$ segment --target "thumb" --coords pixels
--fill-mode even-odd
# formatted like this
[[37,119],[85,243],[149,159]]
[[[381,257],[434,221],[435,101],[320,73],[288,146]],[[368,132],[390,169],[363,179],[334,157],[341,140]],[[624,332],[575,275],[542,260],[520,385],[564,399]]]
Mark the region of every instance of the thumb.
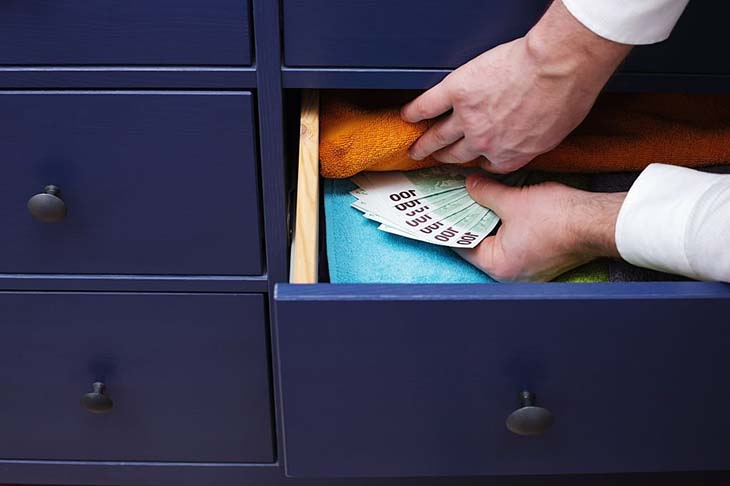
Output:
[[457,248],[453,248],[454,251],[465,260],[482,271],[491,276],[496,265],[497,264],[495,254],[496,236],[489,236],[482,241],[477,247],[469,249]]
[[471,198],[479,204],[492,210],[501,218],[504,219],[508,211],[509,205],[509,200],[518,189],[503,184],[481,174],[471,174],[466,180],[466,188]]

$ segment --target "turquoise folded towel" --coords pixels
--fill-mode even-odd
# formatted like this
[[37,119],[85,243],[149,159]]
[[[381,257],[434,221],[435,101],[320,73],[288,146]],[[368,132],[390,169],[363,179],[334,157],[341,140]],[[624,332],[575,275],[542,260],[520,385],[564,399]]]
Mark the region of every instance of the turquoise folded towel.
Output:
[[331,283],[491,283],[495,281],[461,258],[448,248],[417,241],[380,231],[377,223],[363,218],[360,212],[349,205],[357,199],[348,193],[357,187],[347,179],[324,179],[324,199],[327,255]]

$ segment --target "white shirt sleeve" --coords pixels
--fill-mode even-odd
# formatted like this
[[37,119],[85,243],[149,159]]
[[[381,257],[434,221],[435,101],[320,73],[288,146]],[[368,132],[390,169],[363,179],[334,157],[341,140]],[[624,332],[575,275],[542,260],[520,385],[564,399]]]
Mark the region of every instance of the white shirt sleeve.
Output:
[[712,174],[686,168],[653,163],[642,172],[629,191],[619,213],[616,226],[616,244],[622,258],[635,265],[703,280],[730,282],[730,175]]
[[635,45],[656,43],[668,38],[674,26],[690,0],[562,0],[563,4],[574,17],[594,33],[602,37],[619,43]]

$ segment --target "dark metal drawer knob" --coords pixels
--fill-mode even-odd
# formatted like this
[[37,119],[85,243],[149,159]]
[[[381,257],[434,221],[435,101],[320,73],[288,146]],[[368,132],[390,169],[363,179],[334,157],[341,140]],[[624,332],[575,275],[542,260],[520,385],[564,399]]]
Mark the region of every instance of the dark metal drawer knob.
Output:
[[106,393],[106,387],[104,383],[96,382],[92,384],[93,391],[85,394],[81,400],[81,405],[90,412],[99,414],[110,412],[113,406],[113,402],[110,397]]
[[526,436],[535,436],[542,435],[550,428],[554,421],[554,416],[548,409],[534,405],[536,396],[528,391],[522,391],[519,396],[521,406],[507,417],[506,421],[506,425],[509,430],[517,435]]
[[27,204],[28,209],[31,215],[37,220],[45,222],[56,222],[64,219],[67,213],[67,207],[64,201],[61,197],[60,190],[56,185],[46,185],[43,193],[37,194],[30,198]]

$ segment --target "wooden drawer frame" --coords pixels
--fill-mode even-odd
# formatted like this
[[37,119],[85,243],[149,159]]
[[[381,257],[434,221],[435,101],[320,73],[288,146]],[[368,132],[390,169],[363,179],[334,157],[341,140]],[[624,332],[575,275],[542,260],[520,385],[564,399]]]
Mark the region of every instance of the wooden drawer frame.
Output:
[[319,164],[319,90],[303,90],[302,95],[300,122],[300,131],[296,211],[295,227],[292,240],[290,283],[317,283],[319,256],[319,195],[320,191]]

